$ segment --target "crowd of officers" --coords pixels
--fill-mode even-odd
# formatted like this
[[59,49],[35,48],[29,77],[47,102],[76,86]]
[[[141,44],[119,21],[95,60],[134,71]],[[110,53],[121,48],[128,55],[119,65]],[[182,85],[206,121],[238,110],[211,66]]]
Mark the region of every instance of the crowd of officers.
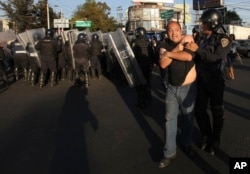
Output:
[[[223,117],[224,113],[223,104],[223,98],[225,83],[219,72],[220,70],[219,66],[223,57],[229,49],[229,41],[225,34],[216,32],[221,25],[220,21],[221,17],[217,10],[214,9],[204,12],[201,19],[206,29],[207,33],[201,33],[200,39],[194,38],[194,43],[189,47],[196,47],[195,50],[191,50],[196,65],[197,77],[197,99],[195,113],[197,121],[201,131],[201,149],[209,148],[209,152],[213,155],[215,151],[219,146],[220,142],[220,136],[223,125]],[[97,34],[93,34],[90,44],[86,33],[80,33],[77,40],[74,44],[73,49],[73,54],[75,65],[74,73],[69,52],[69,44],[67,41],[63,46],[61,35],[54,39],[52,30],[46,30],[45,38],[36,43],[35,48],[39,51],[41,60],[41,67],[39,70],[36,62],[31,63],[32,56],[25,53],[29,48],[28,44],[26,50],[17,50],[21,46],[17,41],[10,45],[14,61],[15,80],[19,80],[19,70],[23,70],[25,81],[30,81],[33,86],[37,84],[42,88],[49,81],[51,86],[56,85],[58,79],[66,79],[66,74],[71,81],[73,79],[72,74],[74,74],[74,81],[76,86],[80,86],[83,81],[86,88],[90,85],[89,78],[90,73],[93,79],[100,78],[102,74],[101,56],[102,56],[103,45]],[[163,32],[159,41],[154,37],[148,38],[145,28],[140,27],[135,30],[135,37],[130,43],[136,59],[141,70],[146,80],[146,84],[137,84],[135,88],[138,96],[138,106],[143,109],[152,101],[150,80],[152,71],[154,66],[158,66],[160,70],[165,90],[168,90],[168,84],[175,79],[171,79],[173,75],[171,70],[172,66],[168,68],[160,68],[159,61],[160,57],[159,52],[160,47],[166,48],[167,52],[171,52],[171,49],[178,44],[168,39]],[[213,123],[210,124],[207,108],[210,104],[213,119]],[[163,167],[167,166],[171,158],[166,158]],[[179,74],[175,74],[174,76],[180,76]],[[187,48],[185,51],[190,52]]]
[[[73,55],[72,55],[69,41],[63,42],[61,34],[56,37],[52,29],[47,29],[45,32],[45,37],[36,41],[34,47],[29,41],[24,49],[17,39],[9,44],[6,47],[0,46],[1,56],[1,76],[5,86],[9,84],[7,76],[8,72],[13,70],[14,78],[16,81],[23,77],[24,81],[31,84],[33,86],[38,85],[41,89],[46,85],[55,86],[61,80],[67,79],[74,82],[76,86],[80,86],[84,85],[87,89],[90,85],[90,78],[95,79],[101,78],[103,65],[102,66],[103,52],[103,45],[99,38],[98,34],[92,34],[92,39],[88,38],[86,33],[80,33],[76,41],[73,45]],[[39,53],[39,60],[34,53],[34,49]]]

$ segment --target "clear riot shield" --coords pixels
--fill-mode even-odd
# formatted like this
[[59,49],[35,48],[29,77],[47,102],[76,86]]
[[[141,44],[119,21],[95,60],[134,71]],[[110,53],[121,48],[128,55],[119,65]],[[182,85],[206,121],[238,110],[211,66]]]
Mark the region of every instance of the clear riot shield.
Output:
[[67,36],[69,43],[70,50],[70,54],[71,60],[72,68],[75,69],[75,64],[73,50],[74,43],[76,42],[78,34],[78,31],[77,30],[74,30],[67,32]]
[[108,41],[109,35],[108,37],[109,33],[102,33],[102,37],[101,35],[103,46],[106,47],[108,46]]
[[32,45],[32,42],[29,37],[27,31],[26,32],[20,33],[16,35],[18,40],[23,47],[24,48],[26,49],[28,45],[28,49],[27,50],[30,56],[34,58],[38,67],[41,67],[41,62],[37,51],[35,50],[34,45],[33,43]]
[[119,27],[116,31],[109,34],[109,41],[119,63],[127,80],[127,81],[131,88],[132,87],[136,85],[141,85],[146,84],[146,81],[140,68],[138,63],[130,46],[123,32]]
[[26,46],[28,42],[29,44],[29,50],[32,52],[30,53],[32,57],[34,57],[39,67],[41,67],[41,63],[38,51],[35,48],[35,46],[36,42],[44,38],[45,36],[45,28],[38,28],[36,29],[27,30],[26,32],[28,41],[26,42]]

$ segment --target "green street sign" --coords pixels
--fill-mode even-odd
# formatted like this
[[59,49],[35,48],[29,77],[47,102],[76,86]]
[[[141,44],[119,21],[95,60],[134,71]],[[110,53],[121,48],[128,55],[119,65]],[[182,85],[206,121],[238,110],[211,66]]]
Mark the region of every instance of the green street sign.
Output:
[[91,27],[91,21],[76,21],[75,25],[76,23],[76,27]]
[[165,11],[161,13],[161,18],[163,19],[167,19],[172,18],[174,14],[174,10],[172,9]]

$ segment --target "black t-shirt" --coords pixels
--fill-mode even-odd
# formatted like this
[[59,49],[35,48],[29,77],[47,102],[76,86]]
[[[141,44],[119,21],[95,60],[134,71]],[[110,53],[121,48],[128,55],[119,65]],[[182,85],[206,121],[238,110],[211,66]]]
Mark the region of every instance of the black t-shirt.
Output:
[[[190,70],[194,65],[194,61],[181,61],[173,59],[172,63],[167,67],[168,79],[168,83],[175,86],[181,86],[185,80],[186,76]],[[173,43],[173,42],[169,40],[165,40],[167,41],[161,43],[160,48],[164,48],[168,51],[170,51],[178,45],[178,43]]]

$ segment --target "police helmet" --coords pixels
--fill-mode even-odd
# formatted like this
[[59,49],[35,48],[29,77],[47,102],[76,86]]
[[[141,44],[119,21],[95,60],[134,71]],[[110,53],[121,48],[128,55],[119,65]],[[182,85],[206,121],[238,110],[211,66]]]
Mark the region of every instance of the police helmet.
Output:
[[93,34],[92,36],[92,40],[98,40],[99,38],[98,34]]
[[87,34],[85,33],[81,33],[79,34],[78,35],[78,40],[80,41],[84,41],[84,43],[87,39]]
[[221,26],[222,22],[222,16],[220,12],[221,11],[219,11],[215,9],[209,9],[205,11],[202,15],[200,19],[201,22],[206,23],[209,30],[214,31],[215,31]]
[[54,34],[53,30],[49,29],[46,29],[45,34],[46,37],[53,37],[54,35]]
[[138,27],[135,31],[135,36],[138,38],[146,37],[147,31],[146,33],[146,29],[142,27]]

